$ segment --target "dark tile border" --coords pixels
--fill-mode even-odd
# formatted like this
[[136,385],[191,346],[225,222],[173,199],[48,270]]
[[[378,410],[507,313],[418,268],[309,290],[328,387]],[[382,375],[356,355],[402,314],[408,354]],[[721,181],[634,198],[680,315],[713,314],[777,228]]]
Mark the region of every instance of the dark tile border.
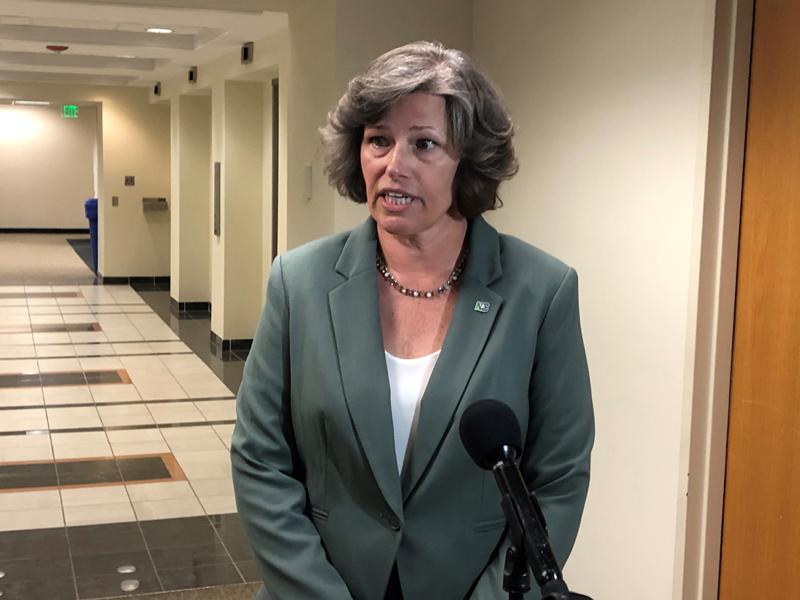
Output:
[[[235,419],[221,419],[221,420],[155,424],[155,423],[131,425],[105,426],[78,428],[66,428],[44,429],[25,431],[0,431],[0,436],[27,435],[40,435],[56,433],[76,433],[129,430],[150,429],[155,428],[160,429],[184,427],[196,426],[231,425],[235,424]],[[25,406],[24,409],[44,408],[40,405],[35,406]],[[83,406],[92,406],[90,405],[80,405]]]
[[78,234],[89,234],[89,229],[73,228],[0,228],[0,233],[21,234],[27,233],[56,234],[69,234],[73,233]]
[[185,403],[202,402],[226,400],[236,400],[235,394],[230,396],[205,397],[197,398],[186,398],[155,400],[133,400],[118,402],[113,401],[101,402],[96,401],[58,404],[14,405],[10,405],[0,406],[0,418],[3,414],[3,411],[14,410],[61,408],[74,408],[94,406],[98,407],[109,406],[122,406],[167,403]]

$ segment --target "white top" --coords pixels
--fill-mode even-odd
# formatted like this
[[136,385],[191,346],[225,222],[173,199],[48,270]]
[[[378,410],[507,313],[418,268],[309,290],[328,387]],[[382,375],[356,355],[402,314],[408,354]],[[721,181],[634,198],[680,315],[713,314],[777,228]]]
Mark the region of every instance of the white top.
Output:
[[401,473],[411,435],[412,426],[415,422],[418,405],[423,395],[439,355],[440,351],[417,358],[399,358],[385,352],[391,395],[391,408],[393,424],[395,449],[398,471]]

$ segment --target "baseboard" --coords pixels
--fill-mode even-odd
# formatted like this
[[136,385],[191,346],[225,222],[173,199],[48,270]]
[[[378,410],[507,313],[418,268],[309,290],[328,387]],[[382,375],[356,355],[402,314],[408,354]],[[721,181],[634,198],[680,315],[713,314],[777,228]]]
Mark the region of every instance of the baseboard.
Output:
[[171,297],[170,298],[170,304],[171,312],[176,313],[196,312],[211,313],[211,302],[180,302]]
[[142,290],[169,290],[170,284],[170,276],[101,276],[98,278],[103,285],[129,285],[135,289]]
[[231,352],[242,351],[247,351],[251,350],[253,339],[223,339],[212,331],[210,333],[210,345],[212,354],[224,360]]

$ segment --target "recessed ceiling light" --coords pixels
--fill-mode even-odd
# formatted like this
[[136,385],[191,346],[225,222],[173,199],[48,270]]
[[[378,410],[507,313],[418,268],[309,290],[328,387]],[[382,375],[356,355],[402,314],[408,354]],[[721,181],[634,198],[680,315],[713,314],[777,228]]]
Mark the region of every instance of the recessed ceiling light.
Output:
[[20,100],[13,100],[11,104],[20,105],[46,106],[50,106],[50,102],[46,101]]
[[150,33],[164,34],[168,34],[173,33],[173,29],[168,28],[164,27],[151,27],[146,29],[146,31]]

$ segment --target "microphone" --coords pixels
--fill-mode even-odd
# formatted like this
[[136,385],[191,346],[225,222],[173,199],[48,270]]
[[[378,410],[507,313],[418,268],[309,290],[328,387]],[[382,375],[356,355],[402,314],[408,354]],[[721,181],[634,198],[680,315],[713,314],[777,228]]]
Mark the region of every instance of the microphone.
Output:
[[528,490],[516,461],[522,450],[520,426],[513,411],[508,405],[499,401],[486,399],[477,401],[466,409],[460,421],[459,432],[463,445],[472,459],[480,468],[493,471],[502,496],[501,504],[508,523],[511,546],[507,552],[503,587],[509,594],[510,600],[521,600],[524,593],[530,590],[528,564],[542,592],[542,600],[592,600],[588,597],[570,592],[564,579],[549,542],[544,516],[533,493]]

